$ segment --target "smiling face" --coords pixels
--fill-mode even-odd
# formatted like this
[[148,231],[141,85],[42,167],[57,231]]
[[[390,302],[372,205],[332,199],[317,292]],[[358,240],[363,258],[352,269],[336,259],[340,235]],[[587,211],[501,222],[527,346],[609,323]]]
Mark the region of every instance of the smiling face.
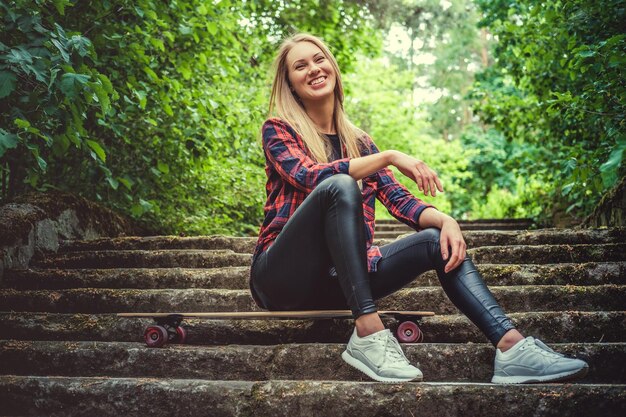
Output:
[[331,63],[320,48],[311,42],[304,41],[296,44],[287,54],[286,61],[288,72],[288,76],[292,90],[302,101],[305,106],[312,104],[317,101],[324,100],[333,99],[336,80],[335,72]]

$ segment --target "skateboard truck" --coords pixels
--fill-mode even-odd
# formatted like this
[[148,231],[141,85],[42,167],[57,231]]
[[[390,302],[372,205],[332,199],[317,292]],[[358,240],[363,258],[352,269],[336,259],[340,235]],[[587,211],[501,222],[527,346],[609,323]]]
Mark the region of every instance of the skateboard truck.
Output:
[[186,340],[187,334],[186,330],[181,324],[184,319],[184,316],[180,314],[173,314],[162,317],[154,317],[156,324],[147,327],[144,333],[144,339],[148,347],[161,347],[167,343],[184,344]]

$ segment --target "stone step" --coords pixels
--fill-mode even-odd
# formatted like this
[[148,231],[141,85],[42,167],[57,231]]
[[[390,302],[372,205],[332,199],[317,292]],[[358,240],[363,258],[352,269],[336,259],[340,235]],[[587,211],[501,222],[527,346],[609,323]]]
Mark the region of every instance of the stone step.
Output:
[[[313,320],[223,320],[185,319],[184,324],[188,331],[188,343],[197,345],[246,344],[320,343],[346,343],[354,328],[353,320],[345,319]],[[3,324],[5,338],[24,340],[106,341],[141,342],[146,326],[154,324],[153,319],[117,317],[113,314],[78,314],[11,312],[0,312],[0,320]],[[539,312],[507,313],[521,333],[533,335],[548,343],[579,342],[626,342],[626,311],[598,312],[567,311],[563,312]],[[487,343],[486,337],[462,314],[425,317],[420,324],[426,342],[449,343]],[[391,329],[397,325],[393,319],[383,318],[385,325]]]
[[208,236],[193,236],[189,237],[171,236],[124,237],[110,238],[100,238],[86,241],[76,240],[71,240],[63,241],[59,248],[59,253],[85,251],[126,250],[155,250],[178,249],[215,250],[224,250],[228,249],[238,253],[253,253],[257,241],[257,237],[238,237],[219,235],[212,235]]
[[585,244],[563,245],[543,245],[493,246],[486,246],[467,250],[475,263],[502,263],[537,264],[560,263],[605,262],[626,261],[626,243],[610,243],[608,244]]
[[[103,289],[85,288],[85,289],[17,291],[10,289],[0,291],[0,305],[4,305],[7,309],[17,311],[41,311],[70,313],[75,312],[92,313],[158,311],[179,311],[183,312],[206,311],[256,311],[260,310],[253,301],[248,290],[198,289]],[[533,286],[491,287],[491,291],[505,311],[561,311],[571,309],[586,311],[620,310],[624,308],[623,300],[626,295],[626,286],[621,285],[581,286]],[[378,301],[379,308],[389,310],[423,310],[434,311],[438,314],[455,314],[457,310],[448,299],[442,288],[405,288]],[[345,306],[333,306],[333,308],[345,308]]]
[[[103,238],[86,241],[66,241],[61,245],[59,252],[118,250],[152,250],[175,249],[229,249],[239,253],[252,253],[257,241],[257,237],[234,237],[218,235],[210,236],[183,237],[173,236]],[[606,229],[544,229],[529,231],[469,231],[462,233],[469,248],[484,246],[511,245],[573,244],[596,243],[621,243],[626,241],[626,227]],[[376,239],[375,244],[381,246],[390,242],[394,239]]]
[[209,409],[212,416],[270,416],[274,417],[317,416],[322,409],[325,417],[345,416],[382,417],[419,415],[440,417],[493,415],[517,417],[527,415],[538,417],[576,415],[612,417],[623,416],[626,402],[626,390],[623,384],[542,384],[517,386],[471,383],[418,383],[386,384],[374,382],[334,381],[212,381],[200,379],[174,379],[83,377],[79,378],[18,376],[0,376],[0,400],[7,415],[55,415],[74,416],[95,415],[102,416],[139,415],[162,416],[185,415],[206,415]]
[[[285,379],[310,380],[337,380],[370,381],[372,380],[344,362],[340,356],[347,345],[318,343],[275,345],[258,345],[196,346],[172,344],[160,349],[149,349],[143,343],[111,342],[34,341],[0,340],[0,361],[3,365],[2,374],[41,376],[83,376],[178,378],[199,378],[215,380],[240,380],[251,381]],[[493,373],[494,347],[490,344],[438,344],[423,343],[404,345],[403,349],[409,361],[419,367],[423,373],[425,381],[470,382],[490,382]],[[580,382],[591,383],[618,383],[626,381],[626,367],[613,365],[626,362],[626,343],[596,343],[578,344],[550,344],[554,350],[585,360],[590,366],[589,374]]]
[[230,266],[249,266],[251,262],[251,254],[237,253],[231,250],[211,250],[171,249],[169,250],[123,250],[72,252],[57,254],[49,254],[42,258],[34,259],[33,266],[41,268],[114,268],[124,267],[133,268],[174,268],[178,267],[197,268],[216,268]]
[[[48,290],[22,290],[6,289],[0,290],[0,304],[4,310],[43,312],[72,313],[89,313],[177,311],[181,312],[216,311],[260,311],[252,299],[249,290],[197,289],[118,289],[84,288],[82,289]],[[491,291],[504,310],[509,312],[578,310],[585,311],[622,310],[626,296],[626,286],[609,284],[596,286],[534,286],[490,287]],[[439,314],[456,314],[457,310],[448,299],[442,288],[406,288],[381,299],[377,303],[379,308],[385,310],[422,310],[433,311]],[[331,306],[342,310],[346,306]]]
[[[505,218],[503,219],[486,219],[464,220],[457,220],[459,224],[487,224],[494,223],[517,224],[532,224],[533,220],[529,218]],[[377,219],[376,222],[382,224],[403,224],[395,219]]]
[[[481,230],[486,231],[517,230],[528,230],[532,225],[529,223],[506,223],[500,222],[478,223],[470,223],[459,221],[457,222],[462,230],[473,231]],[[379,223],[377,220],[375,227],[376,232],[405,231],[411,231],[415,229],[403,223],[398,222],[394,223]]]
[[[47,255],[34,261],[32,266],[42,268],[146,268],[170,267],[205,268],[215,268],[229,266],[248,266],[251,262],[251,255],[235,252],[228,249],[222,250],[167,249],[169,250],[115,250],[71,252]],[[474,248],[467,251],[476,263],[487,263],[542,264],[568,262],[610,262],[626,260],[626,243],[610,243],[606,244],[544,245],[491,246]]]
[[[37,269],[5,271],[2,287],[18,289],[57,289],[90,287],[95,288],[142,288],[147,289],[170,288],[197,288],[248,289],[249,266],[204,269],[198,268],[124,268],[102,269]],[[538,265],[528,264],[478,264],[478,268],[488,286],[537,285],[581,285],[626,284],[626,262],[607,262],[605,263],[569,263]],[[435,286],[440,285],[435,271],[428,271],[415,279],[408,287]]]

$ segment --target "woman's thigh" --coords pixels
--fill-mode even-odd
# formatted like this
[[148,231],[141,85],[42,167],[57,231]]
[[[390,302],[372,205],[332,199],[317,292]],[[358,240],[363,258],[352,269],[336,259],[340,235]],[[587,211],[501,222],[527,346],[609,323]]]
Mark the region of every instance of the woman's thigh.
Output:
[[319,196],[322,183],[304,201],[289,219],[270,248],[260,255],[252,269],[252,285],[267,309],[274,310],[286,310],[302,308],[314,297],[320,292],[320,277],[325,277],[331,264],[331,258],[325,241],[324,230],[324,199]]

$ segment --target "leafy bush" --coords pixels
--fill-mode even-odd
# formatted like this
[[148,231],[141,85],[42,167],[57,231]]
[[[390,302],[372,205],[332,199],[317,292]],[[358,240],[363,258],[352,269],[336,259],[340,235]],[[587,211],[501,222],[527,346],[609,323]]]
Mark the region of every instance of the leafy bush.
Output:
[[264,193],[264,161],[257,137],[267,109],[269,64],[282,37],[294,30],[308,30],[324,37],[333,48],[342,66],[348,68],[356,50],[372,54],[380,49],[380,38],[374,31],[374,20],[360,2],[304,0],[291,4],[261,0],[245,2],[189,0],[170,2],[151,0],[82,1],[60,0],[12,1],[2,1],[0,66],[2,111],[0,125],[0,163],[5,186],[0,190],[2,199],[29,189],[61,188],[103,202],[138,219],[159,233],[256,233],[261,222]]
[[626,61],[626,36],[623,32],[625,9],[623,3],[617,0],[601,2],[585,0],[538,2],[528,0],[506,1],[480,1],[484,15],[483,23],[498,39],[495,64],[478,77],[473,96],[480,101],[477,108],[483,120],[494,125],[513,143],[541,146],[545,152],[534,152],[534,158],[519,166],[519,173],[524,176],[541,175],[544,183],[554,182],[554,186],[549,198],[557,206],[565,203],[568,212],[581,216],[589,212],[604,192],[614,185],[626,172],[623,156],[626,148],[626,135],[624,125],[626,87],[623,81],[623,68]]

